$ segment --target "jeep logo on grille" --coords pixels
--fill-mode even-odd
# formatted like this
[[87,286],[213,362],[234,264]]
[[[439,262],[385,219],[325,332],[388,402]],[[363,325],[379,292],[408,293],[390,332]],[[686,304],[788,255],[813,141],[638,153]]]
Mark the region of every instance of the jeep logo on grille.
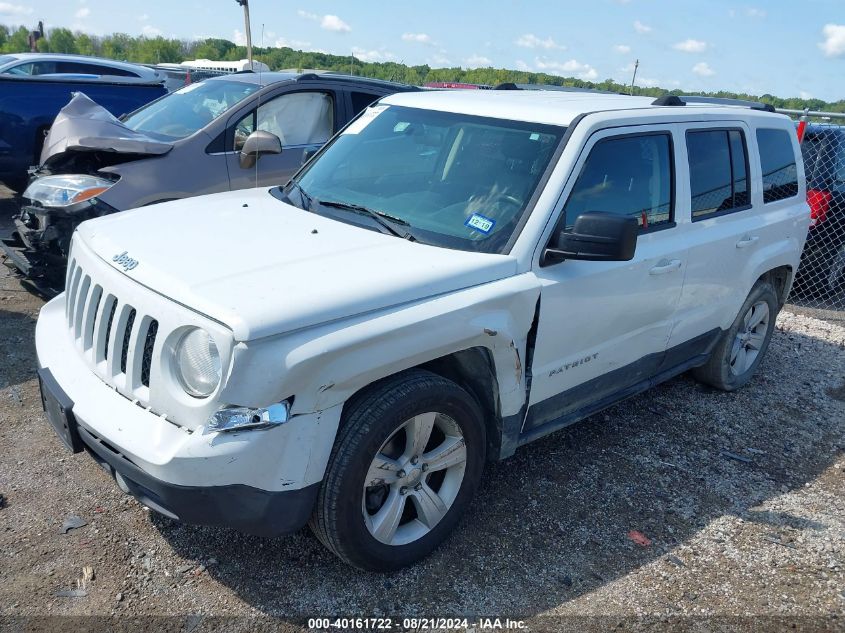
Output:
[[112,259],[117,265],[122,267],[125,271],[129,271],[137,267],[139,263],[138,261],[128,256],[127,251],[125,251],[122,253],[114,256]]

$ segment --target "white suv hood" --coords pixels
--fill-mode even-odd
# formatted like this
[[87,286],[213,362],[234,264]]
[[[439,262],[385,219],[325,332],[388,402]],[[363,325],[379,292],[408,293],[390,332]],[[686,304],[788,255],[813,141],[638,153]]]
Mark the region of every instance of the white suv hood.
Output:
[[471,253],[420,244],[316,215],[286,204],[271,196],[268,191],[255,189],[197,197],[133,210],[85,222],[79,227],[76,239],[83,239],[104,261],[150,289],[229,326],[238,341],[252,340],[433,296],[511,276],[516,273],[516,260],[509,256]]

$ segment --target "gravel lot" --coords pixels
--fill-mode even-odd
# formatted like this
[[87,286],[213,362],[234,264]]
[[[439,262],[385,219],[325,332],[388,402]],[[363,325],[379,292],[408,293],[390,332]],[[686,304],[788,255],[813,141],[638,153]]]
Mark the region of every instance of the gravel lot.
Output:
[[[709,390],[685,375],[521,450],[510,460],[489,467],[477,501],[453,537],[434,555],[416,567],[390,575],[374,575],[350,569],[328,554],[308,531],[270,541],[221,529],[184,526],[150,512],[123,494],[90,457],[67,454],[42,415],[34,369],[33,330],[41,303],[3,269],[0,274],[0,493],[6,501],[0,512],[0,617],[60,615],[271,615],[281,624],[309,616],[354,615],[448,616],[475,614],[526,618],[536,628],[555,628],[566,622],[548,616],[613,616],[606,629],[635,616],[790,616],[801,628],[842,629],[845,604],[845,326],[788,312],[782,312],[769,353],[753,383],[735,395]],[[88,524],[62,535],[61,525],[72,514]],[[645,535],[651,544],[638,546],[629,536],[633,529]],[[67,597],[59,592],[82,588],[85,596]],[[753,629],[761,619],[738,620]],[[83,580],[85,566],[93,569],[93,579]]]

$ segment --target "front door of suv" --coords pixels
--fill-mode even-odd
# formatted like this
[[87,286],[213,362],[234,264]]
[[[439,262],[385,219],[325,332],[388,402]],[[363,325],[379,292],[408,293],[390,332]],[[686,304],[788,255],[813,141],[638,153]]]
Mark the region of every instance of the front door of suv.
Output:
[[[343,102],[342,93],[328,88],[321,88],[309,82],[308,89],[288,90],[262,101],[246,114],[240,113],[232,118],[226,137],[228,148],[226,155],[229,182],[231,190],[260,186],[284,185],[302,164],[304,152],[318,149],[331,137],[341,124]],[[283,148],[281,154],[262,155],[251,168],[245,169],[240,166],[240,150],[249,135],[256,130],[267,131],[279,137]]]
[[593,210],[635,217],[641,226],[634,260],[622,262],[582,261],[569,260],[538,267],[536,273],[541,282],[540,312],[532,365],[532,381],[525,432],[551,422],[555,426],[633,387],[658,372],[674,321],[684,275],[686,251],[675,234],[675,148],[672,125],[607,129],[591,135],[573,172],[578,178],[563,191],[557,228],[570,229],[579,214]]

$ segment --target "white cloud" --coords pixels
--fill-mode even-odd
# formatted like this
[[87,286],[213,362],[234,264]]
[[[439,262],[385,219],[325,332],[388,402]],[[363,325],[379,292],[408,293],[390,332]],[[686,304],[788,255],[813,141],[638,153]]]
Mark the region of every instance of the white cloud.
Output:
[[657,78],[637,77],[635,83],[635,85],[648,88],[657,87],[661,85],[661,81]]
[[139,14],[138,19],[140,21],[145,22],[149,20],[149,15],[145,13],[140,15]]
[[426,44],[432,44],[432,39],[429,34],[423,33],[405,33],[401,36],[404,41]]
[[805,100],[809,100],[814,98],[814,96],[810,93],[802,90],[799,94],[800,98]]
[[241,46],[246,46],[247,42],[246,37],[244,33],[238,29],[233,30],[233,41],[236,45]]
[[531,70],[530,66],[523,60],[517,60],[515,63],[517,69],[521,71],[525,71],[527,72]]
[[708,47],[707,42],[690,38],[672,45],[674,49],[680,51],[690,53],[703,53]]
[[566,47],[555,42],[555,41],[551,36],[543,39],[531,33],[528,33],[521,36],[514,42],[517,46],[534,49],[535,48],[540,48],[550,50],[556,49],[561,50],[565,49]]
[[477,54],[474,54],[468,58],[464,60],[464,63],[467,68],[472,68],[487,67],[492,65],[492,61],[488,58]]
[[767,13],[765,10],[752,7],[748,7],[745,12],[747,17],[758,18],[762,18],[766,17]]
[[351,31],[351,27],[336,15],[328,14],[321,16],[317,14],[305,11],[301,9],[297,11],[298,16],[310,20],[319,22],[322,29],[340,33],[346,33]]
[[307,49],[311,47],[311,42],[298,40],[289,40],[283,37],[275,40],[274,45],[276,48],[286,47],[294,49]]
[[623,54],[627,54],[631,52],[631,47],[627,45],[618,44],[613,46],[613,50],[618,53]]
[[164,33],[159,29],[150,25],[144,25],[141,31],[142,35],[149,37],[155,37],[160,36]]
[[91,12],[90,8],[86,7],[82,7],[75,12],[74,17],[78,19],[85,18],[89,16]]
[[6,2],[0,2],[0,16],[19,17],[31,14],[33,11],[33,8],[22,5],[18,5]]
[[539,58],[535,59],[535,65],[538,70],[555,74],[567,76],[573,76],[585,80],[593,80],[597,78],[598,74],[595,68],[588,64],[582,63],[574,59],[563,62],[549,61]]
[[652,32],[654,29],[650,26],[645,24],[638,20],[634,20],[633,27],[636,32],[640,34],[646,34]]
[[329,31],[345,33],[351,31],[351,27],[337,16],[330,14],[326,14],[322,19],[320,24],[321,28]]
[[369,50],[359,47],[353,47],[352,51],[355,58],[364,62],[382,62],[395,60],[396,58],[395,54],[384,49],[376,50]]
[[445,54],[441,53],[436,54],[427,60],[427,63],[432,66],[443,67],[450,66],[452,62]]
[[845,57],[845,25],[830,24],[826,24],[823,28],[822,32],[825,39],[819,45],[825,56],[830,57]]
[[711,68],[707,62],[699,62],[692,67],[692,72],[702,77],[710,77],[716,74],[714,70]]

